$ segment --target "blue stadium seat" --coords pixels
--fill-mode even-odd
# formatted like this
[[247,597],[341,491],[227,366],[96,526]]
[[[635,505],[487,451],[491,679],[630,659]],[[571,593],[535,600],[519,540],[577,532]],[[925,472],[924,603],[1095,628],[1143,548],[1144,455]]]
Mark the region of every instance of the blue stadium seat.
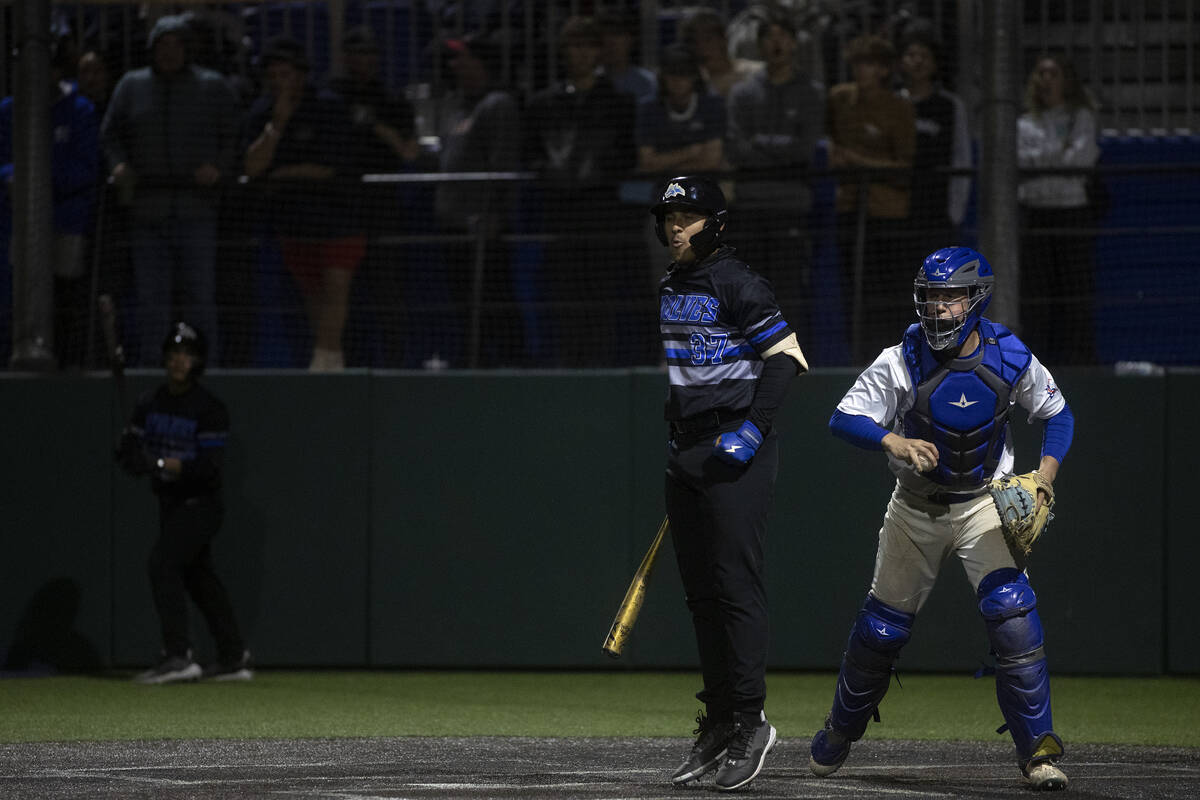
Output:
[[[1111,204],[1102,222],[1095,252],[1097,356],[1102,363],[1131,360],[1173,364],[1200,363],[1200,271],[1195,268],[1195,253],[1200,251],[1200,233],[1160,234],[1154,230],[1177,226],[1195,226],[1200,216],[1200,174],[1166,171],[1105,177]],[[1182,136],[1111,136],[1101,140],[1101,165],[1200,164],[1200,135]]]

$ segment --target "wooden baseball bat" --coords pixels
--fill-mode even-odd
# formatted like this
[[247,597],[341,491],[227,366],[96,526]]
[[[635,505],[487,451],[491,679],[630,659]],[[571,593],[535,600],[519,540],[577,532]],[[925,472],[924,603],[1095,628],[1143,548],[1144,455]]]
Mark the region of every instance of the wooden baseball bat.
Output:
[[613,658],[619,658],[630,635],[645,597],[647,585],[659,550],[669,526],[669,520],[665,517],[649,549],[643,558],[620,605],[602,648],[604,653]]

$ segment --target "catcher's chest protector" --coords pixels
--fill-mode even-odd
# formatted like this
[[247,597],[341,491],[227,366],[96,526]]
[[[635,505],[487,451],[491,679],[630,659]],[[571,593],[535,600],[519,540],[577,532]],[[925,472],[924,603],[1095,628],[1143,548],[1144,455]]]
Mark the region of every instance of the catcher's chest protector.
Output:
[[1003,453],[1013,388],[1028,367],[1032,356],[1024,345],[1006,329],[985,320],[979,325],[983,343],[974,355],[938,363],[918,326],[911,327],[904,338],[904,354],[915,391],[914,404],[903,418],[904,436],[932,441],[939,449],[939,466],[925,476],[953,491],[971,491],[983,487],[992,476]]

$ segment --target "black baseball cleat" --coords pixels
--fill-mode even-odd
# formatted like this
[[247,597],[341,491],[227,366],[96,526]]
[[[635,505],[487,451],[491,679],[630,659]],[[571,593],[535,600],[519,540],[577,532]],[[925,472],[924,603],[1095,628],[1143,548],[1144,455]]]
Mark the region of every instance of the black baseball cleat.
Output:
[[831,775],[840,768],[846,759],[850,750],[851,740],[833,729],[830,720],[827,719],[824,728],[817,732],[812,741],[810,752],[810,760],[809,767],[815,776],[824,777]]
[[733,791],[748,785],[761,771],[765,758],[776,743],[777,732],[759,711],[758,713],[739,713],[735,715],[734,733],[729,742],[726,756],[715,777],[715,787],[721,791]]
[[203,670],[192,658],[190,651],[184,655],[163,655],[162,659],[153,667],[135,676],[134,681],[140,684],[149,685],[154,685],[177,682],[194,681],[201,677]]
[[728,743],[734,732],[734,723],[726,721],[715,721],[701,712],[696,716],[697,728],[692,732],[698,736],[687,758],[671,777],[672,784],[680,785],[700,777],[717,768],[726,754]]
[[240,657],[231,661],[218,661],[205,668],[203,674],[203,679],[217,681],[247,681],[252,679],[254,674],[251,653],[246,649]]

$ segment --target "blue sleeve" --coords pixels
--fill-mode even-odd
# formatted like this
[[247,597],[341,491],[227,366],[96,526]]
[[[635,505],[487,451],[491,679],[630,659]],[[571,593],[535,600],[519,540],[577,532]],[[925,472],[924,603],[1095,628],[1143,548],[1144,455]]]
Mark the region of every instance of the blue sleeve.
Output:
[[889,432],[869,417],[864,415],[846,414],[840,411],[835,411],[830,420],[829,426],[833,435],[864,449],[873,450],[883,450],[881,441]]
[[1073,414],[1069,406],[1064,405],[1063,409],[1056,415],[1046,420],[1043,431],[1042,456],[1050,455],[1062,463],[1073,439],[1074,421]]

